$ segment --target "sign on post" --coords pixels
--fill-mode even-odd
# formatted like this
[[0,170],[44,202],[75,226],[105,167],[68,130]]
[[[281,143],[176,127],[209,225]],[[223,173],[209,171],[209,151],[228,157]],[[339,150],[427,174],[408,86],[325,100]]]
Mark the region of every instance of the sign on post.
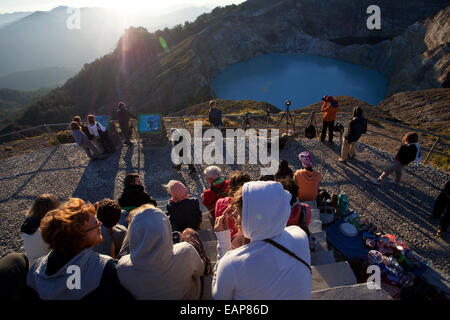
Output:
[[161,132],[161,124],[162,118],[161,114],[142,114],[144,115],[139,115],[139,119],[138,130],[141,133],[157,133]]

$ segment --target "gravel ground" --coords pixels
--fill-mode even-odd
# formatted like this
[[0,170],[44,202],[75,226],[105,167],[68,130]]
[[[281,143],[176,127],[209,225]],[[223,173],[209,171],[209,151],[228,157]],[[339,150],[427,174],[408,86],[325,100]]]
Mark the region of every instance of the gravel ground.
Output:
[[[90,163],[84,152],[73,143],[61,146],[49,148],[16,157],[0,160],[0,211],[2,215],[0,222],[0,257],[12,251],[24,252],[19,231],[26,212],[36,196],[45,192],[53,193],[62,201],[72,197],[79,197],[88,201],[94,202],[106,197],[116,199],[120,196],[125,175],[130,172],[139,172],[149,193],[157,200],[167,199],[168,195],[162,185],[172,179],[180,180],[187,185],[193,195],[200,195],[207,185],[202,171],[207,165],[197,165],[197,173],[189,175],[187,166],[183,166],[180,173],[171,168],[170,146],[158,149],[143,150],[139,144],[131,148],[123,146],[107,159]],[[361,143],[357,159],[345,165],[338,162],[339,145],[322,144],[319,140],[290,141],[280,155],[280,159],[288,160],[293,170],[302,167],[297,157],[299,152],[307,150],[312,153],[318,170],[322,173],[321,187],[326,189],[329,193],[343,191],[348,194],[351,208],[361,213],[385,232],[395,234],[406,242],[408,246],[429,260],[434,268],[448,280],[450,273],[450,246],[448,233],[440,240],[433,235],[438,222],[426,219],[426,214],[432,211],[434,200],[446,182],[450,179],[450,175],[429,166],[420,165],[416,168],[410,166],[404,172],[401,185],[397,186],[386,183],[380,186],[373,186],[369,179],[377,177],[393,158],[391,154]],[[236,169],[246,170],[256,180],[260,175],[260,166],[248,165],[220,165],[226,176]]]

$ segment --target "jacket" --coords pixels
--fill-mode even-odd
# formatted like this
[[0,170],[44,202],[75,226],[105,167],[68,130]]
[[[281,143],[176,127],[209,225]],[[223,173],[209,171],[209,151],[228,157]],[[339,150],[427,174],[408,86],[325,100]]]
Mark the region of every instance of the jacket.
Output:
[[[100,135],[100,131],[99,133],[98,128],[99,127],[102,132],[106,132],[106,130],[104,126],[98,122],[96,122],[92,125],[89,125],[88,128],[90,134],[95,137],[99,137]],[[97,124],[98,126],[97,128]]]
[[123,225],[117,224],[110,230],[102,225],[101,229],[103,241],[93,248],[94,251],[105,255],[112,256],[111,248],[114,248],[114,252],[115,256],[113,257],[117,257],[121,248],[124,239],[126,234],[127,229]]
[[273,181],[254,181],[245,183],[243,187],[242,230],[245,237],[250,239],[250,243],[231,250],[229,230],[216,233],[219,242],[218,249],[218,261],[215,268],[212,286],[212,294],[215,300],[288,300],[309,299],[312,287],[312,278],[309,268],[291,256],[263,240],[271,239],[287,248],[309,264],[311,263],[309,243],[306,233],[298,226],[285,227],[291,212],[290,202],[291,196],[289,192],[284,190],[281,184]]
[[335,121],[338,108],[338,102],[335,100],[334,99],[331,103],[329,102],[324,102],[321,108],[321,111],[324,112],[323,119],[324,122],[328,122]]
[[201,287],[200,279],[204,270],[204,264],[199,254],[191,244],[184,242],[173,244],[172,235],[169,219],[159,208],[149,208],[135,215],[129,227],[127,234],[130,252],[120,258],[117,267],[118,276],[123,286],[137,299],[151,300],[156,299],[162,300],[199,299]]
[[294,175],[294,179],[298,187],[298,197],[299,201],[315,201],[317,197],[319,183],[320,185],[321,176],[320,172],[316,171],[311,171],[304,169],[295,171],[297,172]]
[[[40,299],[47,300],[90,300],[94,301],[103,300],[117,300],[132,299],[132,297],[122,286],[117,277],[115,261],[110,257],[98,254],[90,248],[86,248],[78,254],[74,256],[65,256],[52,251],[47,255],[38,259],[31,267],[27,275],[27,285],[37,293]],[[75,283],[68,279],[76,273],[68,268],[73,265],[79,267],[80,281],[79,288],[68,289],[67,283]]]
[[[217,218],[223,215],[223,213],[228,206],[232,203],[232,197],[226,197],[217,200],[215,208],[215,218]],[[232,219],[228,219],[228,226],[231,232],[230,236],[232,240],[234,237],[238,232],[238,231],[237,227]]]
[[126,185],[121,196],[118,201],[119,205],[123,208],[124,207],[138,207],[144,204],[151,203],[157,206],[157,202],[144,190],[144,186],[140,185]]
[[128,127],[130,115],[128,110],[124,107],[123,108],[119,108],[117,111],[118,119],[120,127]]
[[407,165],[416,159],[417,154],[418,150],[415,144],[403,144],[400,148],[396,156],[396,160],[398,160],[401,164],[405,166]]
[[209,122],[214,126],[221,126],[222,124],[222,113],[220,109],[214,108],[215,109],[210,109],[209,114]]
[[182,232],[187,228],[191,228],[195,230],[199,228],[202,218],[202,213],[199,206],[198,200],[194,198],[189,198],[178,202],[169,201],[167,205],[167,210],[172,228],[172,231],[177,231]]
[[202,201],[203,205],[209,209],[207,210],[215,210],[215,203],[218,199],[223,197],[227,195],[228,193],[228,186],[229,180],[225,180],[224,178],[220,178],[214,182],[211,186],[210,189],[205,190],[202,195]]
[[345,137],[345,139],[349,142],[355,142],[359,140],[362,134],[366,133],[367,131],[367,120],[362,116],[360,117],[353,117],[350,122],[348,126],[348,131]]

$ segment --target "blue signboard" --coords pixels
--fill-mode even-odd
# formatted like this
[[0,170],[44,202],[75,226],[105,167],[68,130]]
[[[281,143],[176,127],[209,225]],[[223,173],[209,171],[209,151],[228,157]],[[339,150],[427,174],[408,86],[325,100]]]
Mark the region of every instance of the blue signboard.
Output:
[[95,120],[108,130],[109,120],[109,116],[107,115],[96,115],[95,118]]
[[161,118],[162,120],[161,114],[142,114],[144,115],[139,115],[139,120],[138,131],[141,132],[153,133],[162,131],[161,130]]

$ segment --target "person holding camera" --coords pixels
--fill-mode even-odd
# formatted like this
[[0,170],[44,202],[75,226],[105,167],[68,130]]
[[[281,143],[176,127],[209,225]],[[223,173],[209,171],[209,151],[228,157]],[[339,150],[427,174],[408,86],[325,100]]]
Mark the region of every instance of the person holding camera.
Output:
[[323,118],[323,122],[322,133],[320,138],[323,143],[325,140],[327,128],[328,130],[328,137],[329,143],[333,143],[333,135],[334,125],[338,108],[338,102],[331,96],[326,96],[321,99],[324,101],[320,111],[324,112]]

